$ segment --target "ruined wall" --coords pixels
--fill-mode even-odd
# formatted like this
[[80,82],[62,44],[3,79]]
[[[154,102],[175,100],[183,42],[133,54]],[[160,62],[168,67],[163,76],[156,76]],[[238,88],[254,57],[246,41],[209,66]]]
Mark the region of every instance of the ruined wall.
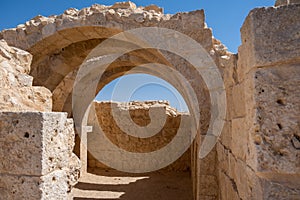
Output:
[[[97,114],[97,120],[108,138],[116,145],[123,149],[133,152],[150,152],[163,147],[169,143],[177,133],[179,126],[183,126],[186,133],[186,137],[190,137],[190,116],[185,113],[181,113],[169,106],[167,102],[150,101],[148,102],[132,102],[128,103],[94,102],[95,109]],[[203,160],[195,159],[192,155],[196,156],[198,153],[201,140],[198,138],[200,137],[204,138],[205,134],[198,134],[193,144],[176,162],[161,170],[162,171],[192,171],[191,177],[193,181],[199,180],[200,188],[194,191],[195,193],[195,198],[201,198],[218,199],[218,194],[217,169],[216,164],[216,153],[215,149],[205,158]],[[126,122],[124,113],[129,111],[131,119],[137,124],[141,126],[144,126],[150,123],[149,110],[151,107],[157,109],[157,113],[160,109],[167,117],[166,123],[161,131],[149,139],[139,139],[132,137],[120,130],[113,117],[111,111],[111,107],[116,107],[118,111],[117,116],[121,116],[124,121],[121,125],[126,127]],[[89,153],[88,158],[89,172],[97,171],[97,169],[110,169],[100,162],[99,162]],[[94,139],[90,134],[90,139],[88,136],[88,142],[89,148],[100,149]],[[96,120],[91,115],[90,120]],[[130,124],[127,125],[129,132],[130,130]],[[95,124],[94,122],[90,122],[91,124]]]
[[[117,146],[120,148],[130,152],[135,152],[140,153],[151,152],[162,148],[169,143],[177,133],[179,125],[183,126],[186,132],[186,136],[189,137],[190,132],[190,128],[188,125],[189,115],[186,113],[181,113],[169,106],[168,102],[148,101],[150,102],[131,102],[127,104],[125,103],[98,102],[94,102],[95,109],[97,114],[99,124],[103,130],[107,138]],[[164,110],[161,112],[167,116],[166,121],[162,129],[154,136],[144,139],[135,137],[128,135],[131,124],[125,124],[129,120],[124,119],[126,117],[125,113],[129,112],[132,120],[139,126],[144,127],[152,122],[149,115],[149,108]],[[176,162],[163,170],[176,171],[189,171],[191,166],[191,153],[189,148],[186,153]],[[123,116],[124,124],[120,124],[123,127],[127,127],[127,129],[120,129],[112,114],[112,107],[117,107],[118,111],[117,116]],[[90,155],[89,155],[88,159],[90,168],[97,168],[108,169]],[[97,146],[89,146],[89,148],[97,148]]]
[[255,9],[250,12],[241,30],[242,38],[242,44],[239,50],[237,67],[232,75],[236,78],[230,94],[228,103],[229,111],[229,119],[217,148],[218,152],[220,199],[299,199],[300,195],[300,162],[299,140],[300,86],[300,51],[299,47],[300,13],[300,5],[293,5]]
[[0,165],[0,200],[15,199],[68,199],[71,188],[77,183],[79,174],[80,162],[73,152],[74,142],[74,138],[73,119],[67,119],[67,113],[50,113],[52,106],[51,92],[47,89],[43,87],[32,86],[33,77],[29,76],[31,60],[31,55],[27,52],[7,45],[6,41],[0,40],[0,76],[1,80],[0,87],[0,153],[1,160]]
[[32,87],[33,77],[29,75],[32,56],[27,52],[7,45],[6,41],[0,39],[0,80],[1,78],[0,87],[0,111],[51,111],[52,107],[52,101],[51,97],[52,95],[50,91],[43,87],[36,86]]

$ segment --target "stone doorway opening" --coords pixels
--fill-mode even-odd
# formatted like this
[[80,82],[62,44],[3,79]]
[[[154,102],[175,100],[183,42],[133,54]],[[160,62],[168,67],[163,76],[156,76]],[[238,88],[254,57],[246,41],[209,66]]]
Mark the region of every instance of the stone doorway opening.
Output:
[[[74,199],[122,199],[126,200],[139,199],[151,200],[157,199],[168,200],[174,199],[189,200],[193,199],[193,188],[191,168],[192,166],[192,148],[188,148],[176,161],[161,169],[152,172],[142,173],[129,173],[114,169],[110,167],[102,161],[103,157],[100,155],[100,161],[98,154],[106,154],[107,152],[102,145],[97,142],[99,131],[95,126],[99,125],[106,137],[116,146],[129,152],[143,153],[152,152],[157,149],[164,148],[176,135],[181,122],[186,132],[186,137],[189,137],[189,111],[181,112],[170,106],[169,102],[165,100],[155,100],[154,97],[147,101],[114,102],[110,101],[94,101],[88,117],[88,125],[93,127],[93,131],[87,134],[87,154],[80,152],[80,138],[77,137],[75,152],[80,156],[87,156],[80,160],[86,160],[85,172],[73,191]],[[159,115],[165,115],[166,120],[163,126],[154,136],[147,138],[140,138],[129,135],[130,129],[130,124],[127,126],[123,124],[129,123],[131,117],[132,122],[141,127],[147,127],[153,120],[159,120],[159,116],[155,119],[153,112]],[[170,89],[176,92],[175,96],[180,95],[174,87]],[[115,115],[122,116],[120,119],[115,119]],[[179,109],[187,109],[186,105],[183,106]],[[129,162],[140,162],[137,160],[133,160]],[[168,84],[168,88],[173,87]],[[142,76],[146,74],[138,74]],[[104,87],[98,94],[102,92]],[[113,157],[115,155],[107,155]],[[146,165],[148,163],[140,163]],[[184,101],[181,96],[181,101]],[[180,103],[185,104],[185,102]]]

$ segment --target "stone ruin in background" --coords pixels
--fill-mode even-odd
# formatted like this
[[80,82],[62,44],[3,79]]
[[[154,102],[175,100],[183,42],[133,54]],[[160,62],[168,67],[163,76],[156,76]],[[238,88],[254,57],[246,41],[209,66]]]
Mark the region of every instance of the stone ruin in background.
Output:
[[[106,168],[81,146],[88,145],[89,134],[85,140],[75,140],[75,131],[72,116],[72,90],[78,68],[90,52],[106,38],[126,30],[143,27],[156,27],[172,29],[187,35],[202,45],[217,65],[224,81],[227,100],[227,111],[224,128],[215,148],[203,159],[198,158],[197,153],[206,134],[210,116],[209,94],[202,79],[193,73],[192,68],[187,62],[155,50],[142,50],[129,53],[119,58],[107,69],[98,85],[97,92],[112,80],[123,75],[133,67],[153,61],[171,66],[163,55],[168,55],[175,63],[173,67],[186,77],[196,91],[201,115],[199,132],[189,151],[166,170],[183,170],[190,169],[194,199],[220,199],[224,200],[247,199],[300,199],[300,35],[300,0],[277,0],[275,7],[257,8],[250,12],[241,29],[242,44],[236,54],[229,53],[223,44],[212,36],[212,30],[205,25],[204,10],[173,14],[163,14],[162,9],[156,6],[137,7],[133,2],[116,3],[112,6],[94,5],[88,8],[67,10],[61,15],[48,17],[38,16],[14,29],[3,30],[0,34],[0,90],[0,199],[71,199],[76,196],[73,188],[87,173],[88,168]],[[150,103],[141,102],[131,108],[133,119],[142,124],[148,119],[147,111]],[[100,104],[99,121],[110,130],[115,130],[113,119],[104,113],[109,113],[108,104]],[[174,128],[177,118],[186,116],[159,102],[151,103],[160,105],[170,120],[168,125]],[[121,147],[136,151],[127,142],[135,142],[134,138],[120,137],[113,131],[108,133]],[[151,151],[160,144],[161,139],[154,139],[151,146],[141,145]],[[160,135],[167,140],[175,133],[165,131],[172,135]],[[122,111],[129,105],[117,104]]]

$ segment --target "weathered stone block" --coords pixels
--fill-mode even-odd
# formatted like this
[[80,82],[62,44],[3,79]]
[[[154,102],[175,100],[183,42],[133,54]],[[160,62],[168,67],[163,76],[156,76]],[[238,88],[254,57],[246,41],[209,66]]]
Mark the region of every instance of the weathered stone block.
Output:
[[[204,158],[199,161],[200,163],[200,173],[203,175],[211,175],[215,176],[216,174],[216,169],[217,165],[216,160],[216,148],[213,148],[211,152]],[[204,137],[206,136],[202,136],[202,140],[200,141],[204,141]]]
[[246,127],[245,118],[238,118],[232,120],[232,143],[235,145],[232,145],[232,153],[236,156],[242,160],[246,160],[247,150],[248,133],[246,129]]
[[300,137],[299,127],[300,121],[299,117],[300,109],[300,70],[299,65],[287,65],[285,66],[275,67],[264,69],[259,69],[255,74],[255,91],[254,95],[255,99],[256,110],[255,121],[252,123],[255,128],[252,132],[251,136],[254,143],[254,147],[250,149],[250,153],[254,158],[255,162],[252,163],[252,168],[260,172],[273,172],[293,174],[300,174],[300,150],[298,144]]
[[217,146],[217,152],[218,166],[218,170],[221,171],[229,171],[229,153],[230,153],[228,149],[227,149],[219,142],[218,141],[216,148]]
[[275,5],[276,6],[285,6],[291,4],[300,4],[300,1],[298,0],[276,0]]
[[16,200],[27,199],[40,200],[38,199],[45,200],[66,200],[68,197],[68,192],[69,186],[66,171],[62,170],[58,170],[47,175],[40,177],[35,176],[11,175],[0,175],[0,200],[5,200],[12,199]]
[[51,97],[52,95],[48,89],[40,87],[32,87],[32,83],[33,77],[28,75],[30,68],[32,56],[28,52],[12,47],[8,46],[4,40],[0,40],[0,77],[1,81],[0,86],[0,110],[3,111],[51,111],[52,103]]
[[200,178],[200,187],[199,194],[202,195],[215,196],[215,198],[218,194],[218,187],[217,178],[216,176],[206,175],[201,175]]
[[159,7],[156,5],[155,5],[151,4],[153,5],[149,5],[143,8],[145,9],[143,10],[150,11],[152,10],[158,13],[163,13],[163,8]]
[[300,194],[299,179],[293,183],[292,184],[284,182],[283,180],[293,179],[293,177],[286,176],[281,178],[281,181],[274,181],[266,179],[260,178],[259,177],[261,188],[262,186],[262,199],[267,200],[290,200],[295,199],[295,200],[300,198]]
[[246,111],[245,92],[246,92],[245,88],[244,83],[242,83],[235,85],[232,89],[232,93],[233,107],[228,108],[231,109],[232,109],[232,117],[234,118],[243,117],[246,115]]
[[[227,50],[222,50],[224,55],[223,54],[219,60],[220,64],[217,66],[222,67],[224,84],[226,89],[231,87],[236,84],[237,80],[237,76],[236,72],[238,56],[235,54],[228,54]],[[218,43],[218,46],[222,46],[221,41],[219,45]],[[216,45],[213,46],[216,48]]]
[[223,200],[240,200],[240,198],[237,192],[237,190],[235,182],[229,177],[224,173],[222,172],[219,173],[220,191],[220,199]]
[[0,142],[1,146],[0,153],[2,160],[0,164],[0,172],[2,173],[19,174],[33,176],[45,175],[68,166],[71,160],[74,141],[73,121],[67,120],[66,113],[47,113],[31,112],[21,113],[5,112],[0,114]]
[[0,175],[0,200],[17,199],[15,200],[28,199],[42,199],[42,192],[43,191],[39,190],[40,178],[35,176],[31,177],[32,176],[24,176],[4,175]]
[[276,8],[275,7],[259,8],[252,10],[246,19],[242,28],[241,27],[242,44],[239,50],[239,57],[238,61],[239,65],[238,69],[239,73],[239,78],[241,79],[254,67],[273,65],[277,63],[289,62],[293,62],[300,57],[300,36],[299,32],[300,28],[300,4],[293,4],[295,5],[284,6]]
[[126,9],[130,8],[132,9],[136,9],[136,6],[133,2],[129,1],[127,2],[119,2],[115,3],[112,7],[111,5],[111,8],[116,9]]
[[222,145],[223,144],[226,148],[231,149],[232,149],[232,125],[231,121],[225,121],[225,122],[222,132],[220,136],[220,139],[219,139]]
[[0,110],[4,112],[8,112],[10,111],[14,112],[29,111],[40,111],[44,112],[51,111],[52,104],[51,93],[49,90],[43,87],[24,87],[18,88],[18,87],[13,89],[9,88],[1,89],[0,96]]

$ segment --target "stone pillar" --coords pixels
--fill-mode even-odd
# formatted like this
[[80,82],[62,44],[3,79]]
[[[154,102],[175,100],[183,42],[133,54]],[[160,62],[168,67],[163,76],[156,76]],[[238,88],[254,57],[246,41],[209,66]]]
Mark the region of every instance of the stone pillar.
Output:
[[80,166],[80,160],[72,153],[74,145],[74,136],[73,123],[71,119],[67,119],[67,113],[19,112],[2,112],[0,115],[0,155],[1,159],[0,166],[0,199],[10,200],[11,199],[22,199],[65,200],[69,198],[69,194],[72,186],[77,183]]
[[242,44],[239,50],[239,55],[236,73],[237,83],[233,86],[232,93],[233,102],[232,107],[231,127],[229,145],[224,145],[226,140],[221,141],[218,147],[220,194],[221,199],[253,199],[257,200],[268,199],[276,200],[283,199],[298,199],[300,195],[300,137],[299,127],[300,121],[299,117],[300,109],[300,42],[299,38],[300,22],[300,5],[291,5],[287,6],[254,9],[249,14],[241,30],[242,38]]

